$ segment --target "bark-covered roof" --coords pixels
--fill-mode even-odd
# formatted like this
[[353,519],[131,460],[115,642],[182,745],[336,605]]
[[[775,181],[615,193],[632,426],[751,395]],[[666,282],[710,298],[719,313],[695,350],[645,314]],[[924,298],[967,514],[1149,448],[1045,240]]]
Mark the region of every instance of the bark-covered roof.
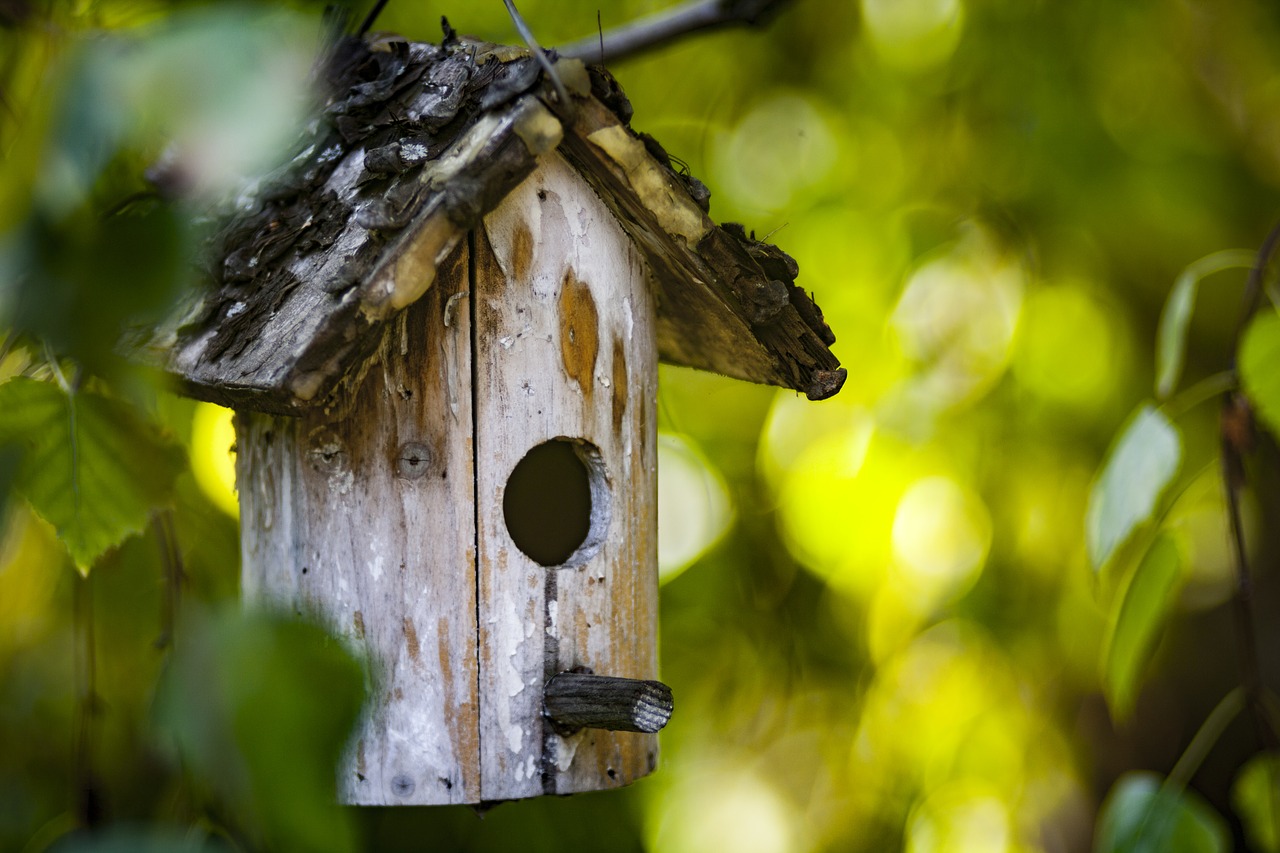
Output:
[[665,361],[798,390],[817,400],[837,392],[846,374],[828,348],[835,340],[810,296],[793,284],[798,266],[783,251],[749,237],[739,225],[716,226],[707,215],[709,193],[699,181],[674,170],[661,145],[629,129],[631,106],[609,73],[568,59],[555,63],[570,100],[562,104],[528,51],[458,39],[451,34],[440,46],[385,37],[341,42],[323,74],[327,98],[297,156],[226,223],[207,255],[209,283],[189,313],[154,341],[191,395],[240,408],[286,413],[323,402],[343,378],[376,348],[382,324],[426,292],[436,272],[466,234],[535,168],[538,157],[556,149],[590,182],[635,242],[653,272],[660,357]]

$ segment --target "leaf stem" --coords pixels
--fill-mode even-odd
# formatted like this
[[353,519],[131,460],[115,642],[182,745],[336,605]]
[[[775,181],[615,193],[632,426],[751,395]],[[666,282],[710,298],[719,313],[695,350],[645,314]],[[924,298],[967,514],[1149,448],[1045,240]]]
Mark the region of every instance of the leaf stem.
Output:
[[1235,718],[1245,706],[1246,698],[1245,690],[1241,687],[1236,687],[1226,694],[1209,714],[1185,749],[1166,779],[1163,786],[1180,791],[1186,787],[1226,728]]
[[1238,379],[1233,371],[1223,371],[1204,378],[1160,405],[1171,419],[1176,419],[1205,402],[1235,389],[1238,385]]
[[[1242,685],[1259,740],[1268,751],[1280,748],[1280,735],[1265,706],[1262,677],[1253,609],[1253,588],[1240,506],[1240,494],[1247,485],[1244,457],[1252,449],[1254,430],[1253,406],[1242,391],[1233,391],[1223,398],[1219,432],[1223,483],[1226,494],[1235,561],[1235,589],[1232,600]],[[1241,315],[1237,324],[1231,352],[1230,373],[1236,374],[1236,356],[1242,336],[1260,305],[1265,291],[1266,275],[1280,241],[1280,224],[1270,231],[1260,248],[1246,285]]]
[[75,669],[77,701],[74,741],[74,757],[76,801],[75,811],[79,825],[91,829],[101,824],[103,817],[102,791],[94,769],[96,721],[99,705],[96,687],[96,649],[93,584],[92,575],[83,576],[76,572],[73,601],[75,630],[77,634]]

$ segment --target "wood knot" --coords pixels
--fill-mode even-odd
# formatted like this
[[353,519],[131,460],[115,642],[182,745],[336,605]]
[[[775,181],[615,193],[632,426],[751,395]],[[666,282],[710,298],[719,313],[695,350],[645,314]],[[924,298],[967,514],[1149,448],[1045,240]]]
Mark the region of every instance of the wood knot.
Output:
[[398,449],[395,460],[396,476],[402,479],[411,480],[420,478],[426,474],[431,465],[432,459],[432,452],[428,446],[420,442],[406,442]]

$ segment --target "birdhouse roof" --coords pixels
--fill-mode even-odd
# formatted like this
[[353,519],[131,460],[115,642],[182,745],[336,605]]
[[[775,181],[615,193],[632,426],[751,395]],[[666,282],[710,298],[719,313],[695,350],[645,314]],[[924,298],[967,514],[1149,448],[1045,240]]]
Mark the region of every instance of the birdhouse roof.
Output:
[[664,361],[791,389],[818,400],[838,392],[846,374],[829,348],[835,339],[811,297],[793,283],[799,268],[788,255],[730,223],[716,225],[708,215],[708,190],[672,162],[655,140],[630,128],[631,105],[607,71],[563,58],[554,64],[568,101],[564,102],[529,51],[459,39],[450,30],[440,46],[387,37],[343,40],[322,72],[325,100],[292,161],[260,184],[226,221],[206,257],[209,281],[184,313],[151,341],[191,395],[233,407],[289,414],[320,403],[377,348],[383,325],[425,292],[471,230],[533,171],[540,157],[557,151],[597,191],[647,262],[656,303],[659,357]]

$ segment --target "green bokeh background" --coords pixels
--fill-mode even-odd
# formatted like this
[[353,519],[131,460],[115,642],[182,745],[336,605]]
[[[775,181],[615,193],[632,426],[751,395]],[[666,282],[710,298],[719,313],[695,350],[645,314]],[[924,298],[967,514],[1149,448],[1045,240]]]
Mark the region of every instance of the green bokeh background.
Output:
[[[352,810],[346,813],[355,849],[697,851],[1072,851],[1089,849],[1099,807],[1117,777],[1134,768],[1167,772],[1210,709],[1239,680],[1229,612],[1232,567],[1215,459],[1216,409],[1200,406],[1180,415],[1186,458],[1169,523],[1186,558],[1175,611],[1128,721],[1112,722],[1099,677],[1110,612],[1084,549],[1084,515],[1091,481],[1118,427],[1151,391],[1156,324],[1166,293],[1182,269],[1214,251],[1257,248],[1280,214],[1280,6],[1260,1],[799,0],[765,30],[732,30],[686,40],[612,67],[635,107],[634,128],[652,133],[712,189],[712,217],[745,224],[791,253],[839,339],[834,350],[850,373],[842,394],[824,403],[678,368],[661,368],[663,561],[661,671],[678,699],[656,775],[621,792],[505,804],[479,818],[466,808]],[[0,849],[38,849],[75,824],[76,598],[91,583],[97,658],[99,791],[111,825],[132,826],[121,850],[160,824],[216,841],[237,818],[188,785],[156,733],[155,693],[168,652],[156,646],[165,589],[155,531],[126,541],[80,582],[50,529],[12,499],[0,543]],[[66,234],[31,218],[58,185],[57,141],[77,138],[61,124],[68,61],[101,30],[133,32],[200,9],[196,4],[108,0],[55,3],[1,1],[0,226],[6,244],[48,253]],[[104,317],[74,307],[137,287],[166,290],[147,270],[180,268],[181,237],[166,223],[128,259],[107,264],[94,289],[25,304],[49,309],[31,321],[0,283],[0,314],[64,336],[64,348],[88,360],[104,349],[89,333]],[[188,473],[180,476],[172,520],[190,607],[217,607],[238,595],[237,527]],[[1271,683],[1280,683],[1274,533],[1276,453],[1264,441],[1245,517],[1256,557],[1262,660]],[[1205,279],[1190,330],[1185,387],[1228,366],[1245,271],[1231,269]],[[461,32],[501,43],[517,40],[501,2],[390,2],[377,26],[420,40],[438,40],[441,14]],[[666,4],[522,0],[521,10],[545,46],[607,29]],[[1192,783],[1244,845],[1229,786],[1259,744],[1244,718],[1229,728]],[[100,208],[142,186],[136,176],[157,150],[126,126],[130,144],[91,189]],[[107,370],[182,442],[189,442],[194,405]],[[0,379],[25,369],[40,353],[21,346],[0,363]],[[146,123],[167,108],[162,98],[121,121]],[[321,8],[298,3],[291,10],[314,27]],[[234,16],[256,11],[221,4],[234,43]],[[74,242],[90,261],[97,243]]]

